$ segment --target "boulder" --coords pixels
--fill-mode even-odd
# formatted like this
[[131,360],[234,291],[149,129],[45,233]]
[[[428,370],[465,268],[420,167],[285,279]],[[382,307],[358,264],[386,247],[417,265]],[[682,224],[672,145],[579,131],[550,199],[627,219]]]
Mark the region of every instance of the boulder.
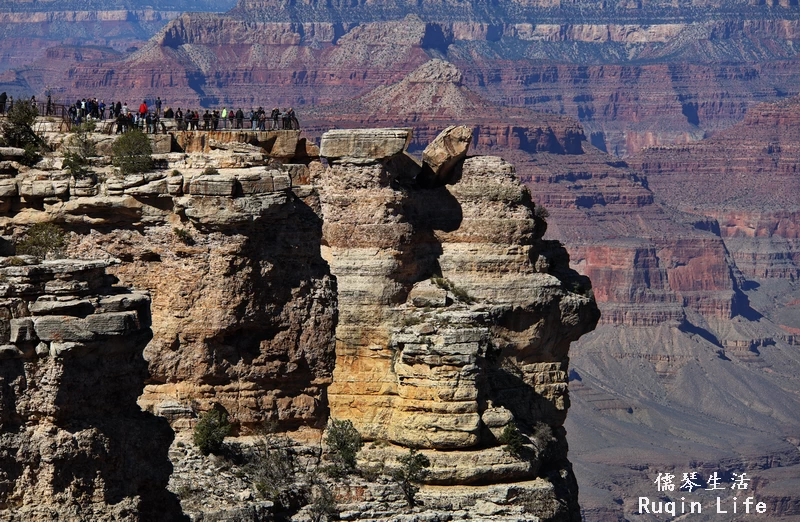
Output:
[[200,175],[189,180],[185,192],[192,195],[217,196],[233,196],[235,187],[236,180],[234,177],[222,175]]
[[383,128],[385,129],[353,129],[331,130],[323,134],[320,149],[320,156],[327,158],[329,162],[356,163],[370,163],[390,158],[404,153],[412,137],[412,130],[407,128],[401,129]]
[[443,307],[447,305],[447,291],[435,284],[430,280],[425,280],[415,284],[408,296],[408,300],[416,307],[420,308],[429,307]]
[[472,139],[472,129],[465,126],[450,126],[441,132],[423,151],[423,162],[434,182],[440,184],[448,183],[454,168],[457,164],[465,159]]
[[21,148],[13,147],[0,147],[0,159],[7,160],[17,160],[23,158],[25,154],[25,150]]
[[250,173],[241,175],[237,177],[241,188],[242,194],[246,195],[250,195],[273,192],[273,175],[263,172],[261,173]]
[[124,190],[124,194],[143,197],[162,196],[169,196],[168,183],[167,179],[160,179],[149,182],[143,185],[127,188]]
[[0,179],[0,197],[12,197],[17,196],[18,192],[16,179]]

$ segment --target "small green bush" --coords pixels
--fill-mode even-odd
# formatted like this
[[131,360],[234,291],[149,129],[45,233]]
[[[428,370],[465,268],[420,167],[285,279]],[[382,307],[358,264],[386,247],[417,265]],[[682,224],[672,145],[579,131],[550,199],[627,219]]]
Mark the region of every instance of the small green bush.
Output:
[[329,426],[325,439],[325,443],[328,448],[330,457],[332,464],[327,471],[333,476],[343,476],[352,473],[355,469],[357,455],[363,445],[361,437],[359,433],[354,427],[350,420],[339,421],[337,420],[332,420]]
[[549,212],[544,206],[540,205],[536,205],[534,209],[534,215],[538,218],[544,220],[550,216]]
[[205,168],[202,174],[205,175],[218,175],[220,174],[218,170],[214,167],[208,166],[210,167]]
[[32,128],[38,113],[36,107],[28,103],[21,102],[15,104],[12,109],[7,112],[7,117],[2,124],[2,129],[3,137],[7,144],[16,147],[23,147],[28,143],[37,143],[39,140]]
[[21,163],[27,166],[32,166],[39,162],[42,158],[42,148],[40,145],[33,143],[26,143],[23,148],[24,150],[24,154],[21,160]]
[[193,438],[195,444],[203,455],[214,454],[220,454],[225,436],[230,434],[232,427],[225,412],[213,409],[201,415],[201,416],[194,429]]
[[441,277],[432,277],[431,281],[441,288],[451,293],[457,300],[467,304],[471,304],[475,302],[475,299],[464,289],[455,285],[448,279]]
[[518,457],[520,456],[525,444],[526,439],[514,423],[510,424],[506,425],[498,440],[502,444],[504,444],[503,450],[511,455]]
[[149,138],[145,134],[138,130],[132,130],[123,134],[116,139],[112,146],[112,161],[114,166],[118,167],[123,174],[128,174],[145,172],[151,169],[153,164],[152,159],[152,148]]
[[52,223],[36,223],[26,233],[23,239],[16,243],[16,252],[20,255],[31,255],[42,258],[50,257],[58,257],[62,256],[67,243],[67,234],[59,227]]
[[399,458],[400,468],[396,470],[392,473],[392,478],[400,487],[407,502],[410,507],[414,507],[416,503],[416,495],[419,490],[418,483],[427,475],[430,462],[428,458],[423,454],[418,453],[416,449],[410,449],[408,454]]
[[182,228],[174,227],[173,232],[179,241],[185,244],[190,246],[194,244],[195,242],[191,234],[188,230]]

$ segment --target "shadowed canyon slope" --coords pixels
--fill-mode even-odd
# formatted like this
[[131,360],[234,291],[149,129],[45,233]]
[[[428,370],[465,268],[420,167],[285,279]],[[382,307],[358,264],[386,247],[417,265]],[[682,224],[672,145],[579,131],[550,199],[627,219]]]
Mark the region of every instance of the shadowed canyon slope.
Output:
[[236,106],[280,105],[301,108],[339,102],[399,80],[430,58],[444,58],[460,67],[465,84],[494,104],[531,107],[580,119],[594,145],[620,155],[633,153],[645,146],[693,141],[739,121],[753,104],[796,93],[800,73],[794,45],[798,38],[798,12],[794,6],[726,1],[722,4],[703,2],[678,7],[666,2],[466,2],[369,3],[269,2],[242,0],[229,14],[185,14],[172,21],[135,53],[111,56],[100,52],[76,60],[75,53],[52,50],[36,62],[5,75],[6,88],[21,93],[41,93],[50,85],[61,100],[94,95],[109,100],[124,92],[135,100],[159,95],[173,105]]

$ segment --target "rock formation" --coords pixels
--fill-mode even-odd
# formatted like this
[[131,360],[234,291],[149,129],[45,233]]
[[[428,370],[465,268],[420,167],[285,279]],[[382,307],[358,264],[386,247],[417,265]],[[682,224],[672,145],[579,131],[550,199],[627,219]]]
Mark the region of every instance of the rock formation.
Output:
[[[150,292],[153,337],[144,351],[149,379],[139,405],[168,419],[177,431],[191,427],[198,413],[216,404],[228,411],[240,434],[248,434],[265,421],[276,421],[280,430],[323,428],[328,418],[352,420],[366,440],[382,442],[362,453],[363,463],[392,462],[408,448],[420,448],[432,461],[429,484],[485,487],[498,482],[512,482],[505,492],[488,492],[482,509],[498,521],[530,509],[553,520],[578,520],[580,516],[563,425],[569,403],[567,384],[569,344],[594,327],[599,317],[588,280],[570,269],[567,253],[558,242],[542,240],[546,227],[511,164],[497,157],[465,157],[472,130],[451,126],[437,139],[421,162],[406,151],[413,138],[410,129],[336,130],[325,134],[318,152],[291,130],[274,133],[177,133],[155,137],[157,171],[121,176],[101,157],[93,159],[94,175],[76,179],[63,169],[58,153],[29,168],[14,161],[23,151],[3,148],[3,230],[18,237],[31,223],[53,221],[70,231],[69,253],[75,257],[116,259],[109,269],[122,283]],[[77,318],[34,326],[38,339],[55,339],[66,325],[86,342],[95,339],[87,317],[75,303]],[[503,431],[512,429],[524,435],[521,457],[503,450]],[[383,502],[372,485],[363,495],[363,518]],[[456,488],[448,498],[465,510],[474,501],[473,494]],[[448,181],[434,177],[421,184],[421,172],[438,172]],[[430,509],[445,509],[442,499],[431,497]],[[53,132],[48,137],[56,147],[64,139]]]
[[150,337],[150,296],[109,285],[115,279],[105,274],[106,262],[64,260],[39,263],[31,257],[3,258],[0,287],[3,297],[0,307],[0,441],[0,508],[6,521],[51,520],[183,520],[177,499],[165,490],[172,468],[166,455],[173,435],[166,421],[141,411],[136,403],[147,377],[147,365],[141,354]]
[[651,187],[661,195],[668,204],[687,212],[707,218],[728,249],[742,273],[749,279],[786,279],[790,281],[800,279],[800,198],[800,179],[797,175],[799,150],[797,122],[800,117],[800,99],[794,98],[779,103],[761,105],[751,110],[742,123],[694,146],[649,148],[631,162],[649,177]]
[[[582,154],[566,155],[547,153],[512,156],[536,202],[545,205],[550,213],[548,232],[563,238],[574,268],[592,279],[594,294],[603,313],[600,326],[572,347],[570,389],[573,406],[566,424],[571,437],[571,457],[581,489],[581,501],[586,519],[608,521],[630,516],[638,510],[631,499],[652,494],[653,470],[698,471],[702,476],[717,470],[746,472],[760,481],[751,492],[769,505],[769,519],[798,512],[784,484],[785,477],[797,474],[798,459],[794,442],[798,425],[790,411],[799,407],[794,391],[797,387],[796,312],[794,213],[793,121],[795,102],[758,107],[743,125],[695,145],[651,148],[627,163],[605,155],[584,141]],[[704,506],[715,500],[699,497]]]
[[[567,352],[569,343],[593,327],[598,317],[592,298],[575,292],[576,285],[588,290],[588,282],[569,270],[565,251],[558,243],[541,241],[544,224],[535,216],[528,192],[518,183],[512,166],[497,157],[474,157],[461,162],[455,184],[424,189],[414,187],[414,170],[407,170],[404,151],[384,135],[386,131],[353,131],[358,147],[341,148],[340,130],[323,135],[321,150],[331,165],[319,175],[320,198],[326,256],[338,281],[340,322],[337,332],[337,361],[333,383],[328,391],[332,418],[350,419],[366,438],[425,449],[433,465],[430,480],[437,484],[476,483],[529,479],[537,476],[564,477],[567,489],[572,479],[566,461],[562,426],[569,403],[566,392]],[[532,443],[533,458],[517,460],[497,449],[499,435],[509,425],[531,435],[538,429],[553,430],[558,449],[545,450],[538,441]],[[567,500],[560,517],[577,518],[576,506]],[[444,132],[441,140],[458,139],[459,127]]]
[[[109,269],[125,283],[151,292],[154,337],[144,352],[149,364],[148,385],[139,402],[146,408],[168,416],[179,427],[187,428],[197,412],[215,403],[223,405],[244,428],[271,419],[286,427],[325,424],[325,392],[333,367],[333,333],[337,317],[335,284],[319,251],[321,224],[313,209],[291,191],[302,192],[309,173],[306,164],[280,164],[301,148],[300,162],[309,160],[296,132],[257,133],[239,138],[263,145],[225,145],[226,133],[177,133],[174,146],[190,152],[169,152],[171,136],[166,136],[166,152],[153,155],[161,170],[128,176],[115,174],[108,157],[96,157],[99,174],[76,180],[62,170],[59,157],[47,159],[31,169],[6,161],[4,203],[14,210],[1,218],[6,231],[21,231],[28,224],[49,220],[76,231],[70,252],[79,257],[123,260]],[[94,135],[100,150],[108,136]]]

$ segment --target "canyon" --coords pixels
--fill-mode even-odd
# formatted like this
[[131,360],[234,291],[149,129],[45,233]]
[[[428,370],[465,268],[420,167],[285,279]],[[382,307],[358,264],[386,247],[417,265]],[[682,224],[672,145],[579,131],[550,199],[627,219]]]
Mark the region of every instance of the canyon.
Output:
[[[447,377],[464,383],[464,396],[436,405],[415,386],[440,387],[436,366],[419,373],[419,362],[474,355],[455,351],[453,337],[480,350],[493,334],[519,341],[504,326],[479,324],[483,313],[436,306],[451,325],[420,329],[428,312],[412,296],[443,289],[414,287],[434,270],[448,270],[447,279],[501,308],[510,304],[532,313],[523,293],[541,291],[481,272],[504,266],[524,254],[494,250],[491,234],[510,242],[543,231],[493,227],[479,218],[498,209],[475,202],[468,186],[489,186],[488,194],[508,194],[508,163],[471,157],[462,186],[427,187],[429,199],[403,192],[403,168],[436,185],[436,175],[420,168],[419,156],[443,129],[457,122],[470,128],[471,154],[500,156],[514,165],[537,207],[548,208],[547,231],[537,244],[541,264],[531,272],[550,273],[545,259],[558,258],[558,278],[573,295],[592,295],[603,313],[596,328],[571,344],[569,359],[533,360],[510,344],[504,362],[555,404],[567,379],[572,406],[565,420],[561,406],[537,410],[566,432],[585,521],[657,520],[635,514],[637,496],[655,496],[658,473],[748,473],[752,493],[769,505],[769,521],[798,517],[798,338],[800,334],[800,245],[798,237],[798,11],[792,2],[509,2],[327,3],[242,0],[228,13],[149,12],[106,26],[124,37],[69,41],[56,31],[2,67],[0,89],[24,97],[50,89],[57,101],[93,96],[110,100],[124,92],[130,105],[160,95],[167,105],[186,107],[295,107],[307,138],[235,137],[235,132],[176,136],[174,144],[161,144],[157,161],[165,175],[106,184],[118,199],[101,207],[68,201],[96,190],[58,178],[41,197],[69,198],[42,214],[34,207],[16,214],[14,230],[46,218],[74,227],[76,256],[120,258],[109,270],[136,289],[151,291],[153,313],[163,319],[145,351],[152,376],[138,402],[181,431],[192,425],[194,411],[219,401],[248,427],[272,418],[287,430],[318,429],[327,402],[336,417],[357,406],[359,429],[380,440],[442,451],[492,439],[480,426],[481,392],[468,364]],[[413,128],[389,175],[378,168],[387,158],[358,158],[313,168],[328,130],[367,127]],[[191,190],[243,193],[246,184],[300,198],[276,215],[243,197],[180,206]],[[3,17],[5,31],[54,31],[34,9]],[[424,206],[450,208],[456,199],[469,234],[430,215]],[[305,288],[284,287],[280,265],[296,257]],[[400,435],[406,419],[426,419],[442,416],[435,436],[424,430]],[[181,190],[208,165],[239,181],[199,180],[198,189]],[[278,306],[242,297],[265,284],[285,300]],[[197,245],[183,245],[172,235],[188,221]],[[214,311],[205,324],[191,321],[193,306]],[[259,153],[285,164],[265,176]],[[492,455],[510,476],[525,477],[496,451]],[[277,361],[271,356],[300,340],[304,347]],[[498,297],[480,282],[486,277],[509,294]],[[329,334],[345,321],[358,325],[341,337]],[[376,216],[392,219],[398,227],[384,229]],[[140,207],[125,196],[161,202]],[[372,268],[370,273],[346,272],[361,263]],[[256,245],[247,234],[261,234],[270,241]],[[564,242],[564,252],[545,245],[551,239]],[[181,181],[166,174],[173,166],[185,174]],[[309,243],[295,247],[296,227]],[[21,47],[21,39],[4,38],[2,45]],[[353,172],[353,187],[336,174]],[[329,186],[309,196],[307,185]],[[714,498],[694,493],[706,506]],[[257,345],[266,352],[239,353]],[[352,291],[333,283],[345,279]]]
[[[798,406],[795,395],[797,363],[797,184],[796,121],[800,103],[796,98],[755,107],[741,123],[715,137],[692,144],[652,147],[624,162],[596,148],[575,120],[511,107],[495,108],[497,120],[475,117],[489,103],[465,85],[464,76],[454,64],[432,59],[395,84],[378,88],[348,103],[309,113],[310,134],[327,120],[343,126],[360,120],[382,125],[394,121],[429,135],[451,118],[468,117],[475,151],[499,153],[514,162],[536,203],[548,209],[548,237],[563,238],[573,268],[589,277],[602,314],[598,328],[576,342],[570,356],[570,387],[573,406],[566,422],[585,520],[622,520],[635,514],[637,497],[653,494],[655,476],[660,472],[749,473],[758,477],[756,495],[769,495],[770,519],[791,518],[798,513],[791,485],[797,474],[797,425],[791,412]],[[706,505],[714,500],[698,496]]]
[[[61,101],[93,96],[110,101],[124,92],[129,104],[160,96],[174,107],[221,107],[294,106],[302,114],[323,105],[337,105],[398,81],[432,58],[448,60],[462,71],[465,85],[495,106],[518,106],[579,119],[593,145],[619,156],[632,156],[644,147],[688,143],[713,134],[742,120],[747,110],[757,104],[797,94],[798,70],[795,48],[800,20],[791,5],[752,5],[730,2],[710,8],[672,6],[665,3],[522,2],[492,3],[476,1],[459,5],[443,2],[400,5],[378,2],[355,6],[333,3],[253,2],[243,0],[227,13],[185,13],[167,22],[166,14],[134,31],[142,41],[129,53],[121,43],[94,41],[78,47],[56,45],[9,68],[0,82],[0,87],[19,96],[50,92]],[[483,117],[494,119],[491,107]]]

